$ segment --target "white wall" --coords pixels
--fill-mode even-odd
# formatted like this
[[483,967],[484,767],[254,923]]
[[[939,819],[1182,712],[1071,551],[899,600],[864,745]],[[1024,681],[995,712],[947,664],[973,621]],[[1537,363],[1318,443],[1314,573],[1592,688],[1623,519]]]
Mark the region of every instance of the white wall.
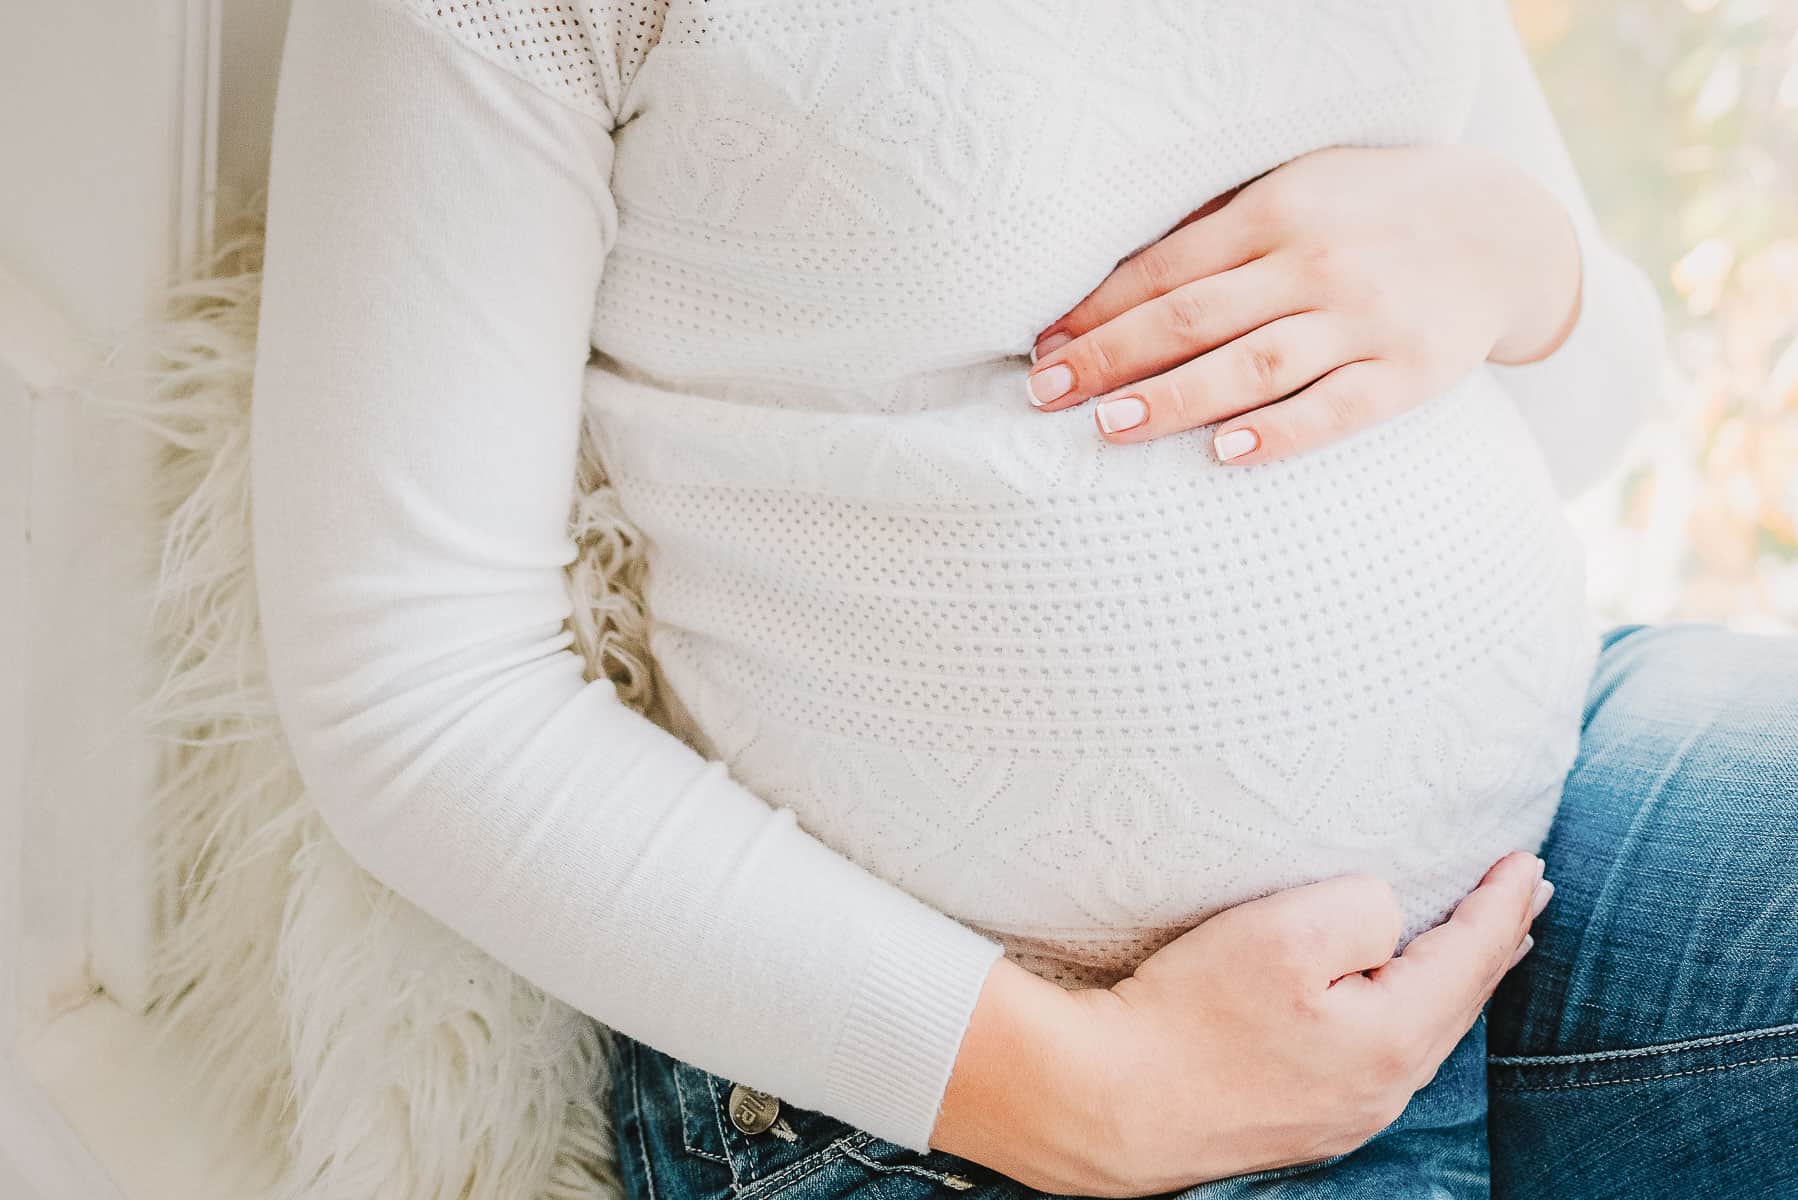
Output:
[[147,289],[168,270],[170,252],[182,239],[176,228],[181,200],[175,177],[182,170],[184,74],[192,6],[185,0],[60,0],[56,3],[9,4],[0,56],[0,141],[10,185],[0,190],[0,261],[73,319],[86,334],[105,336],[135,319]]
[[[78,389],[105,352],[129,338],[176,267],[207,242],[221,116],[229,116],[232,169],[242,188],[263,168],[279,5],[256,0],[213,0],[56,0],[9,6],[0,54],[0,474],[0,1193],[10,1200],[112,1197],[142,1175],[94,1149],[125,1144],[69,1096],[134,1093],[139,1114],[165,1102],[143,1070],[134,1078],[121,1050],[136,1043],[128,1026],[106,1053],[84,1058],[85,1030],[133,1021],[146,1002],[145,963],[154,913],[142,825],[155,751],[133,714],[154,673],[147,644],[145,602],[155,548],[143,506],[154,448],[145,436],[84,406]],[[219,50],[228,36],[243,58],[232,74],[232,110],[221,115]],[[56,1106],[31,1063],[60,1062]]]

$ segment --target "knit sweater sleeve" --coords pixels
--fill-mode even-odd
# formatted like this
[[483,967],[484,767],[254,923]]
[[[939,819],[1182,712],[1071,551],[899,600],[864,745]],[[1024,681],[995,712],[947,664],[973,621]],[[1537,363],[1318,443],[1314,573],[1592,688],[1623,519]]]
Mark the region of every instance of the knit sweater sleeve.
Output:
[[617,221],[608,188],[620,54],[591,43],[604,19],[549,33],[541,62],[514,32],[484,44],[455,20],[517,5],[310,0],[294,6],[278,91],[252,430],[255,571],[272,696],[308,792],[336,838],[368,872],[552,995],[680,1059],[924,1150],[960,1041],[999,946],[836,854],[670,733],[624,706],[607,681],[587,682],[564,622],[572,609],[562,569],[576,554],[568,529],[595,293]]
[[1581,302],[1574,327],[1561,347],[1537,363],[1490,367],[1517,404],[1544,451],[1557,486],[1567,496],[1597,480],[1616,463],[1634,431],[1663,402],[1663,321],[1658,297],[1647,276],[1607,241],[1572,163],[1561,134],[1503,0],[1480,0],[1482,73],[1464,141],[1497,152],[1529,172],[1559,198],[1572,220],[1582,260]]

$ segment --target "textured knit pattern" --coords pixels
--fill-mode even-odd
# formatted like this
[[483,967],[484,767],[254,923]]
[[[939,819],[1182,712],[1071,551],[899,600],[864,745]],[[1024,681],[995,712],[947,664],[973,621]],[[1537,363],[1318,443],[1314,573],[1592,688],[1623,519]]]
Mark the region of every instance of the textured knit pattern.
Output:
[[925,422],[782,413],[607,387],[597,390],[620,498],[652,542],[647,590],[656,658],[713,752],[759,795],[790,808],[826,842],[941,909],[1001,938],[1024,965],[1065,983],[1112,983],[1163,942],[1222,906],[1348,870],[1370,870],[1394,882],[1412,934],[1438,921],[1503,852],[1540,844],[1577,747],[1579,713],[1594,646],[1584,616],[1581,563],[1529,439],[1501,394],[1472,385],[1349,443],[1276,468],[1246,471],[1216,466],[1199,436],[1125,447],[1099,441],[1087,413],[1037,414],[1019,405],[1015,369],[968,372],[960,393],[971,407]]
[[533,86],[588,114],[609,122],[618,108],[623,89],[651,48],[661,40],[667,0],[639,0],[616,3],[516,3],[503,0],[408,0],[419,16],[441,27]]
[[[300,759],[335,830],[371,870],[560,996],[675,1056],[921,1148],[979,984],[998,950],[1064,984],[1106,982],[1218,907],[1349,869],[1392,879],[1413,932],[1441,918],[1502,852],[1540,843],[1572,757],[1592,653],[1577,551],[1555,490],[1606,458],[1652,387],[1653,297],[1602,242],[1498,3],[987,0],[679,0],[663,5],[323,0],[297,18],[304,64],[284,74],[258,400],[258,543],[274,683]],[[1568,204],[1586,257],[1585,312],[1564,348],[1533,368],[1481,368],[1425,406],[1334,447],[1271,467],[1222,468],[1201,431],[1127,447],[1101,441],[1085,408],[1044,415],[1023,399],[1030,337],[1207,198],[1313,148],[1458,140],[1510,153]],[[648,535],[650,634],[680,742],[579,680],[555,588],[579,420],[585,418],[628,515]]]

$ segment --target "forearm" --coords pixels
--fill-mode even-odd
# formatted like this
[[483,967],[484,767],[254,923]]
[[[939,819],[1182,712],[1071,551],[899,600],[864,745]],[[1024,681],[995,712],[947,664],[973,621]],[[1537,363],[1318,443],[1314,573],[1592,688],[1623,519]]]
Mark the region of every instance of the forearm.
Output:
[[607,680],[586,682],[568,630],[568,534],[595,289],[608,251],[610,139],[604,122],[542,95],[389,0],[310,0],[293,12],[278,97],[251,439],[255,564],[270,687],[310,799],[345,849],[373,876],[548,993],[674,1056],[920,1149],[926,1143],[967,1017],[999,946],[837,853],[671,733],[621,704]]

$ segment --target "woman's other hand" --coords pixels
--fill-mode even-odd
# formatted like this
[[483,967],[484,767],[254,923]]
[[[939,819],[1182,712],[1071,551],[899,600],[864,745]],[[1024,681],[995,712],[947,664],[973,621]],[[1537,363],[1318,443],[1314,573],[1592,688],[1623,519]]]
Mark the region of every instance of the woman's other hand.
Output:
[[931,1145],[995,1168],[1040,1191],[1136,1197],[1242,1173],[1322,1159],[1353,1150],[1395,1119],[1468,1031],[1502,977],[1531,946],[1526,929],[1548,900],[1540,858],[1516,852],[1499,861],[1445,923],[1415,938],[1395,957],[1403,916],[1387,884],[1368,876],[1347,876],[1293,889],[1223,911],[1166,946],[1113,988],[1066,991],[1002,959],[989,977],[950,1080]]
[[1053,411],[1094,399],[1099,434],[1114,442],[1134,442],[1211,424],[1220,461],[1253,464],[1295,454],[1391,417],[1447,389],[1483,360],[1523,364],[1552,354],[1573,327],[1579,308],[1581,258],[1572,223],[1559,201],[1534,179],[1490,152],[1456,145],[1382,149],[1338,148],[1306,154],[1250,183],[1220,206],[1214,202],[1120,265],[1074,309],[1039,334],[1029,381],[1031,402]]

